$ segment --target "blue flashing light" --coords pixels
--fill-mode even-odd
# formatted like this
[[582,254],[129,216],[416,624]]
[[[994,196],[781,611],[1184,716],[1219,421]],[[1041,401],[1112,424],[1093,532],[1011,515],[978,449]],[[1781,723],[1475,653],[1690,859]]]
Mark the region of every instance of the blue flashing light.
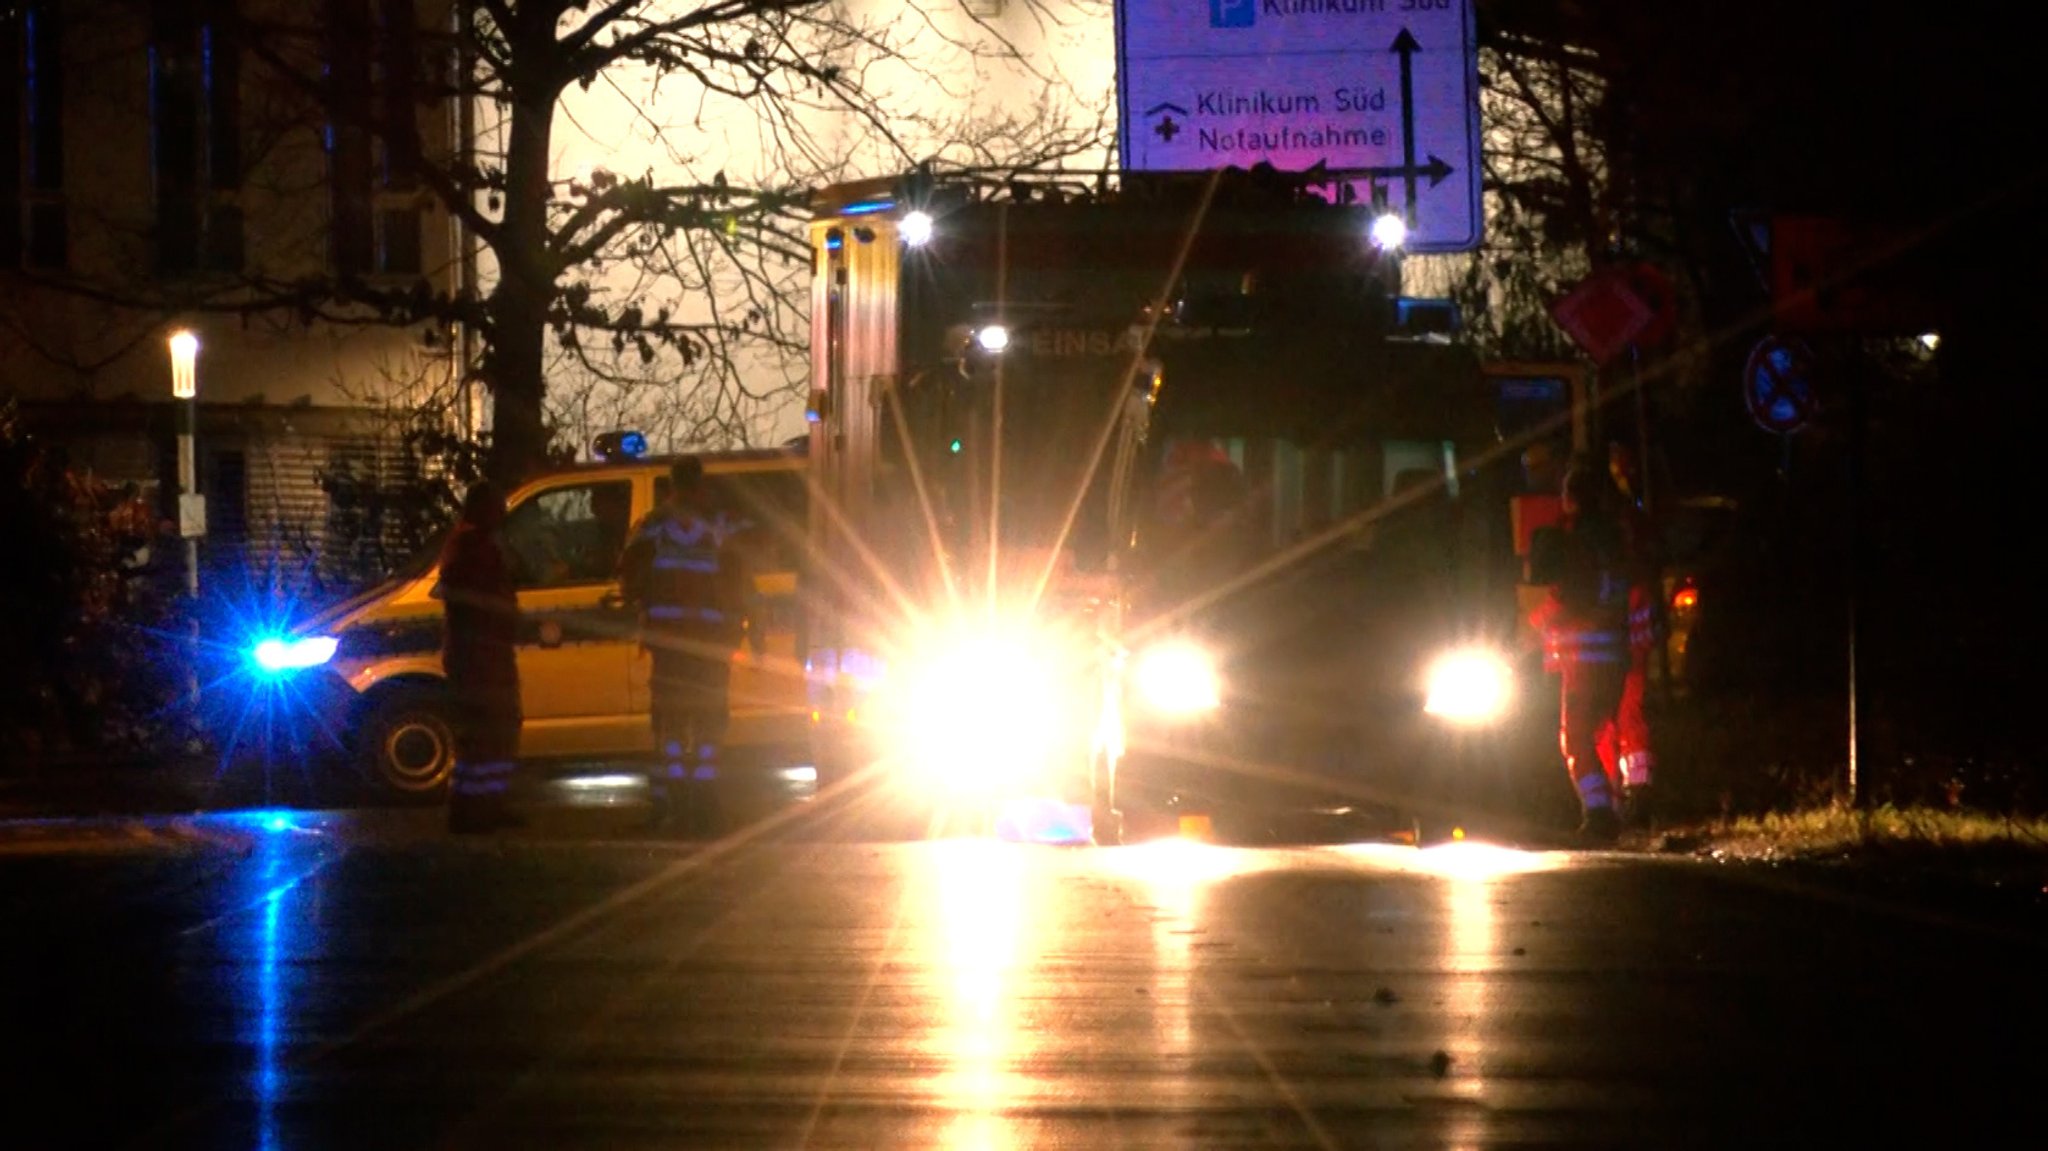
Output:
[[1051,845],[1085,844],[1092,839],[1092,813],[1086,805],[1071,804],[1049,799],[1027,799],[1009,803],[997,820],[996,837],[1004,841]]
[[1461,327],[1459,311],[1455,301],[1449,299],[1405,297],[1395,299],[1396,324],[1403,332],[1413,334],[1447,334],[1457,332]]
[[272,638],[261,641],[251,651],[251,659],[263,671],[273,674],[278,674],[322,666],[332,659],[338,647],[338,640],[329,636],[312,636],[289,639]]
[[263,808],[227,813],[215,817],[225,822],[254,830],[277,834],[310,830],[302,818],[303,813],[287,808]]
[[647,453],[648,444],[644,434],[636,431],[609,432],[597,437],[592,446],[593,455],[599,460],[606,461],[641,458]]
[[955,438],[950,441],[949,446],[949,452],[953,454],[959,454],[963,449],[963,443],[961,439]]
[[841,209],[841,214],[847,216],[854,216],[874,214],[887,211],[895,207],[895,200],[887,198],[857,202],[847,205]]

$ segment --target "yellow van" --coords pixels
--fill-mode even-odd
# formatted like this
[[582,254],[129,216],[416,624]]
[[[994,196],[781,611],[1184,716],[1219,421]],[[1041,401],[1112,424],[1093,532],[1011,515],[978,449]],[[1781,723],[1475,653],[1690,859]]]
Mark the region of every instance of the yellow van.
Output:
[[[643,458],[578,466],[533,479],[510,493],[504,531],[522,611],[518,664],[524,712],[521,759],[622,760],[651,754],[649,658],[639,643],[636,618],[621,596],[614,569],[631,527],[667,496],[669,459]],[[442,605],[435,597],[439,558],[432,548],[409,569],[249,652],[252,661],[266,677],[288,677],[311,719],[339,741],[372,784],[398,794],[422,795],[445,788],[453,769],[453,748],[441,659]],[[804,454],[798,449],[704,454],[706,477],[733,544],[746,554],[766,608],[764,652],[746,643],[734,657],[728,762],[785,766],[809,762],[809,706],[800,644],[797,594],[807,510]]]

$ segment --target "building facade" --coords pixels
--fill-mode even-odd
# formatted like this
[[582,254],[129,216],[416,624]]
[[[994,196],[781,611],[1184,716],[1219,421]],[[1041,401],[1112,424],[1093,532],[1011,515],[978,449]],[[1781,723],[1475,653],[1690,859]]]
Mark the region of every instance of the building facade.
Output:
[[452,292],[462,285],[464,237],[421,189],[406,182],[403,148],[450,149],[458,138],[456,108],[435,76],[456,62],[442,51],[450,10],[432,0],[33,0],[0,8],[0,395],[14,398],[29,425],[103,483],[135,493],[169,519],[175,507],[180,402],[173,399],[167,337],[180,329],[196,334],[198,480],[207,502],[206,566],[301,574],[320,555],[346,565],[350,550],[329,537],[363,529],[329,492],[333,476],[369,477],[404,464],[395,433],[402,420],[451,402],[462,419],[463,340],[448,329],[375,324],[371,310],[334,304],[336,285],[359,284],[370,290]]

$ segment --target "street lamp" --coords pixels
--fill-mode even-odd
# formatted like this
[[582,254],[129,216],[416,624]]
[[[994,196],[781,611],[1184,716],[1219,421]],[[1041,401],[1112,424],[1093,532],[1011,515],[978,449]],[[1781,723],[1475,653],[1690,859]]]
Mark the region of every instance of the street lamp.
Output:
[[1406,243],[1408,236],[1407,222],[1402,215],[1389,211],[1380,213],[1371,223],[1369,233],[1374,246],[1384,251],[1399,251]]
[[198,491],[196,467],[196,401],[197,393],[196,360],[200,345],[197,336],[189,330],[180,330],[171,334],[168,341],[174,398],[182,402],[182,429],[178,437],[179,505],[180,533],[185,543],[187,594],[195,598],[198,594],[198,539],[205,533],[205,507],[203,497]]

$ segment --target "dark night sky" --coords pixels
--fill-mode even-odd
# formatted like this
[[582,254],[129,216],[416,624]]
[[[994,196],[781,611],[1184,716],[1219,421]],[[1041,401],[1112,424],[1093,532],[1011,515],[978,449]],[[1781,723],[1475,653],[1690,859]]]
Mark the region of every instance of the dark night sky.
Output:
[[2048,108],[2039,71],[2048,61],[2016,12],[1997,13],[1982,3],[1901,6],[1845,0],[1749,5],[1593,0],[1540,4],[1517,0],[1481,0],[1482,16],[1496,27],[1563,30],[1631,71],[1627,80],[1645,144],[1680,175],[1726,189],[1726,198],[1801,207],[1921,213],[1974,197],[2042,160],[2031,140]]

